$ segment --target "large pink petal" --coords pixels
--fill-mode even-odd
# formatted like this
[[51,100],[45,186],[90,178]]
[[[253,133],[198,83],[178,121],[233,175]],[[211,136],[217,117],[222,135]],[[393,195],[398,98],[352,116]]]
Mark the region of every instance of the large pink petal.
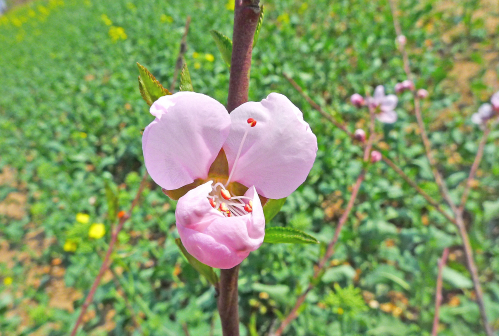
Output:
[[397,96],[393,95],[390,95],[386,96],[382,99],[380,109],[383,111],[391,111],[395,109],[397,105],[398,101],[398,100]]
[[381,111],[380,113],[376,114],[376,118],[381,122],[390,124],[395,122],[396,121],[398,117],[395,111],[391,110],[392,111]]
[[199,178],[206,178],[210,167],[218,154],[230,130],[230,118],[224,106],[215,100],[205,95],[192,92],[181,92],[159,98],[151,107],[150,112],[157,118],[147,126],[143,134],[143,141],[142,146],[146,168],[154,181],[164,189],[173,190],[188,184]]
[[[272,93],[261,102],[248,102],[235,109],[230,115],[232,123],[230,132],[224,147],[231,171],[234,167],[238,150],[246,131],[248,131],[240,156],[233,173],[232,181],[237,181],[246,186],[254,186],[259,194],[268,198],[277,199],[289,196],[299,186],[304,182],[315,160],[317,149],[317,140],[309,126],[303,119],[302,112],[287,98],[282,94]],[[257,123],[255,127],[250,127],[246,120],[250,118],[256,119]]]
[[253,212],[239,217],[225,217],[218,211],[212,208],[208,201],[207,197],[211,189],[212,182],[210,181],[190,191],[179,200],[176,211],[177,226],[183,244],[188,252],[200,261],[212,267],[226,269],[234,267],[243,261],[251,251],[258,249],[263,242],[265,231],[265,221],[262,207],[258,196],[253,186],[244,194],[253,199]]
[[493,107],[496,111],[499,109],[499,90],[498,92],[494,93],[490,100]]
[[385,91],[383,86],[382,85],[378,85],[375,89],[374,94],[373,96],[375,100],[379,103],[384,99],[385,95]]

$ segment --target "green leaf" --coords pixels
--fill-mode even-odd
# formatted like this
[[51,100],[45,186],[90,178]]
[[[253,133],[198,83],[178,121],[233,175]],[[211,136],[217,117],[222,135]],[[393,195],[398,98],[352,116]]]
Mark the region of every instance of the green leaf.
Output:
[[471,279],[470,279],[466,276],[455,270],[446,266],[446,267],[443,268],[442,273],[442,277],[444,281],[451,285],[455,288],[459,288],[461,289],[466,288],[468,289],[473,287],[473,283]]
[[194,91],[193,88],[191,79],[189,71],[186,63],[184,62],[180,76],[180,91]]
[[231,63],[232,50],[233,46],[231,39],[218,31],[214,30],[211,30],[210,32],[212,36],[215,41],[215,43],[228,67],[230,67]]
[[139,71],[139,75],[138,79],[139,83],[139,89],[142,96],[146,103],[150,106],[158,99],[163,96],[167,95],[171,95],[171,93],[159,83],[159,82],[145,67],[138,63],[137,64]]
[[218,275],[214,272],[213,268],[200,262],[196,258],[189,254],[181,242],[180,238],[176,238],[175,242],[180,250],[186,258],[189,263],[214,286],[218,286]]
[[115,184],[111,182],[106,180],[105,183],[105,192],[108,208],[108,218],[111,222],[112,221],[116,218],[118,210],[118,189]]
[[260,13],[257,25],[254,36],[253,45],[252,47],[254,48],[258,40],[261,27],[263,22],[264,16],[264,7],[263,4],[260,8]]
[[287,243],[310,244],[318,244],[319,242],[316,238],[303,232],[299,230],[286,227],[270,227],[265,230],[265,235],[264,242],[269,243]]
[[286,198],[281,198],[283,199],[269,199],[263,208],[265,218],[265,222],[268,223],[277,215],[284,204],[286,200]]

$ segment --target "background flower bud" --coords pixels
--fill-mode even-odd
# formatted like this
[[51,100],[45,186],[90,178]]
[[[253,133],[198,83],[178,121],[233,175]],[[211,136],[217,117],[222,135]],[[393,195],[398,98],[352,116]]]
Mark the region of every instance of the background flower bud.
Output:
[[411,91],[415,89],[414,83],[410,80],[405,80],[401,83],[402,85],[404,90],[411,90]]
[[404,46],[406,44],[406,40],[407,41],[405,36],[403,35],[399,35],[398,37],[397,35],[396,41],[400,46]]
[[366,134],[364,130],[362,129],[357,129],[354,134],[355,139],[362,142],[365,142],[366,138]]
[[427,90],[425,89],[419,89],[417,92],[417,94],[418,98],[422,99],[426,99],[428,96],[429,95]]
[[364,99],[360,94],[356,93],[352,95],[350,100],[353,105],[359,108],[360,107],[364,105]]
[[375,163],[381,160],[382,158],[382,154],[378,151],[372,151],[371,154],[371,162],[374,163]]
[[394,91],[395,89],[396,94],[400,94],[401,93],[404,91],[404,87],[402,83],[397,83],[395,86]]

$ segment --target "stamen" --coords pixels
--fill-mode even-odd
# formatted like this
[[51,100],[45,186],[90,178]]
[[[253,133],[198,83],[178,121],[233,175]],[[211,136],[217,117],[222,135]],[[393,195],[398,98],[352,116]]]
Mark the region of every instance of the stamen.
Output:
[[248,212],[252,212],[252,207],[248,204],[247,203],[244,207],[244,210]]
[[210,198],[209,201],[210,205],[214,208],[216,208],[216,203],[213,198]]
[[229,191],[225,189],[222,189],[220,193],[222,197],[226,200],[227,200],[231,199],[231,195]]
[[227,204],[225,203],[221,203],[219,207],[219,210],[223,212],[225,212],[229,210]]
[[[240,156],[242,149],[244,143],[248,133],[250,129],[247,129],[243,136],[240,146],[237,153],[236,158],[228,179],[225,185],[226,188],[229,184],[231,180],[233,174],[237,165],[238,160]],[[249,118],[247,121],[250,126],[252,127],[256,126],[257,121],[252,118]]]

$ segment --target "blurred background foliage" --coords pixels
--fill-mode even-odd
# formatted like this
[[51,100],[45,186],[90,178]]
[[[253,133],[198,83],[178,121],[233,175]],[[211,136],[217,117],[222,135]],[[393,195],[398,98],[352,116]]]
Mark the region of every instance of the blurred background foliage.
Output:
[[[141,147],[141,130],[153,119],[138,92],[136,62],[142,63],[169,88],[187,15],[192,17],[186,57],[195,90],[226,103],[229,73],[208,31],[215,28],[231,37],[233,14],[228,1],[90,0],[50,0],[17,4],[7,1],[11,8],[0,21],[0,335],[67,335],[100,266],[116,217],[111,216],[106,199],[106,185],[119,194],[118,210],[127,210],[144,171]],[[401,57],[396,49],[391,13],[387,1],[349,0],[329,1],[265,0],[266,15],[252,64],[250,99],[259,101],[275,90],[288,96],[303,112],[319,140],[318,158],[306,183],[287,199],[282,212],[266,225],[294,227],[314,235],[322,242],[320,246],[266,244],[243,261],[239,281],[242,335],[266,335],[291,308],[313,273],[314,263],[324,251],[362,165],[360,149],[308,105],[280,74],[284,71],[293,76],[323,107],[349,124],[351,129],[368,126],[367,111],[354,109],[348,102],[350,95],[383,83],[390,94],[396,82],[404,80]],[[444,273],[444,299],[441,314],[440,335],[483,335],[471,282],[455,229],[382,162],[370,168],[353,212],[342,234],[330,268],[310,295],[286,335],[429,335],[433,317],[437,261],[444,247],[451,247],[450,259]],[[431,97],[424,102],[424,114],[440,167],[456,201],[460,196],[482,132],[470,123],[470,115],[499,88],[499,9],[495,1],[399,0],[399,8],[418,87],[428,88]],[[213,288],[183,259],[173,240],[178,237],[174,223],[175,202],[170,201],[151,180],[120,237],[111,269],[107,272],[84,319],[84,328],[78,335],[185,335],[221,335]],[[487,313],[495,329],[499,330],[499,150],[499,130],[492,131],[467,207],[466,220],[485,293]],[[418,133],[408,92],[399,97],[399,121],[393,125],[378,126],[384,152],[428,193],[440,200]]]

